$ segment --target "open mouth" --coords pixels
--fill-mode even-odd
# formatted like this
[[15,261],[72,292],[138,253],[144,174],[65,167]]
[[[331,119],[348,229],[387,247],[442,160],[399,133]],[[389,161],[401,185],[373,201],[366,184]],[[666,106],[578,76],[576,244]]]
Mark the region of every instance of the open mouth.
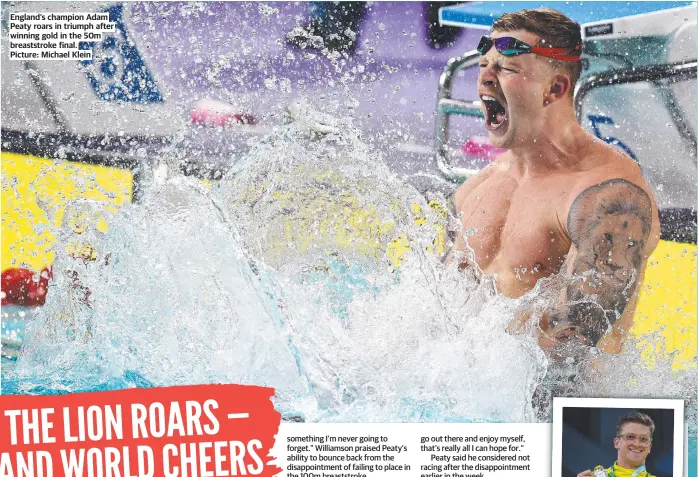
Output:
[[481,99],[486,111],[486,128],[491,131],[499,129],[507,120],[507,109],[501,102],[492,96],[482,95]]

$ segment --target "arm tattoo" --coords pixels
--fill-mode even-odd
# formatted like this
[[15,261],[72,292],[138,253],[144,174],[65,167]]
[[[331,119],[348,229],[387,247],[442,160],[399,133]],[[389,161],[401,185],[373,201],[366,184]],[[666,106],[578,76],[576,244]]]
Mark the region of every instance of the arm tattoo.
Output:
[[612,179],[586,189],[575,200],[569,212],[568,229],[571,240],[578,252],[573,267],[572,281],[567,288],[567,303],[565,315],[552,318],[559,323],[563,322],[577,329],[578,334],[592,347],[604,336],[611,326],[623,313],[637,287],[644,258],[643,250],[650,234],[652,218],[651,200],[645,191],[624,179]]

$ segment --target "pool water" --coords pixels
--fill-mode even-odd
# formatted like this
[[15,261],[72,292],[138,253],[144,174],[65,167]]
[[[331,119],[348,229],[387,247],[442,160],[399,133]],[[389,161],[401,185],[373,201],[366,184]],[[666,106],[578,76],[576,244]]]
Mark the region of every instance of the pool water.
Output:
[[[539,349],[531,326],[514,335],[505,329],[522,307],[537,304],[554,290],[554,281],[546,282],[520,301],[498,296],[492,281],[458,271],[454,264],[442,264],[439,254],[449,217],[430,204],[445,197],[425,197],[390,172],[349,121],[337,121],[335,133],[317,135],[308,119],[287,126],[254,143],[252,149],[227,176],[210,188],[193,178],[176,176],[152,182],[139,203],[126,205],[116,212],[91,201],[76,202],[68,215],[85,218],[78,239],[89,244],[97,258],[91,261],[74,253],[58,253],[47,302],[26,327],[22,354],[16,361],[3,358],[3,393],[49,394],[143,387],[225,382],[274,386],[276,407],[285,417],[324,422],[469,422],[474,421],[529,422],[548,421],[550,401],[536,399],[547,385],[558,394],[660,397],[686,397],[695,393],[695,373],[676,374],[669,366],[647,370],[638,353],[630,352],[592,367],[587,364],[600,358],[592,349],[570,358],[563,372]],[[55,250],[76,250],[74,228],[64,226],[54,231],[60,243]],[[98,220],[109,222],[108,234],[96,229]],[[689,421],[694,418],[695,401],[689,401]]]

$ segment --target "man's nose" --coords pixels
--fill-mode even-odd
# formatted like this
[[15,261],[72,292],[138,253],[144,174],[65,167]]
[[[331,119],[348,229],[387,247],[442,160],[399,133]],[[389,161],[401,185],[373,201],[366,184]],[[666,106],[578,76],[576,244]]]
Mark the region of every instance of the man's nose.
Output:
[[481,85],[496,87],[497,85],[497,77],[494,71],[493,65],[491,64],[481,68],[479,74],[478,79]]

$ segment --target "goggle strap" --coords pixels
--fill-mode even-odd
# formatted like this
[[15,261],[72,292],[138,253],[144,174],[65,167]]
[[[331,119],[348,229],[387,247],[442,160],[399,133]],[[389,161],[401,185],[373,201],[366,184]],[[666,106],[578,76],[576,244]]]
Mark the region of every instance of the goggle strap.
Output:
[[565,61],[580,61],[580,55],[569,55],[570,48],[551,48],[532,46],[531,51],[536,54],[558,60]]

